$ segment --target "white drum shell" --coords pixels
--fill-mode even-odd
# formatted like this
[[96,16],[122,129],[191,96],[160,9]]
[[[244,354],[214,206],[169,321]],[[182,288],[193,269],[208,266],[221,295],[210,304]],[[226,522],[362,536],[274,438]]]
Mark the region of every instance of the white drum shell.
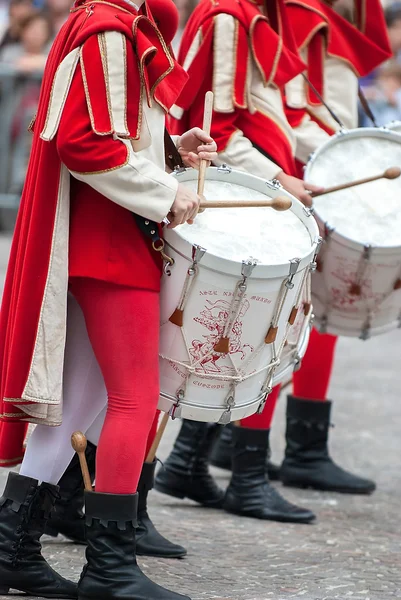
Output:
[[[206,252],[198,266],[198,271],[184,310],[184,322],[182,328],[170,322],[169,318],[177,307],[192,259],[193,246],[174,230],[166,230],[165,237],[167,253],[175,260],[172,277],[164,276],[162,283],[161,306],[160,371],[161,394],[158,408],[166,412],[171,411],[177,402],[177,394],[183,383],[185,369],[173,361],[188,363],[190,349],[192,362],[204,352],[209,350],[220,337],[218,315],[229,308],[231,299],[237,284],[241,279],[242,264],[219,257]],[[236,386],[235,403],[230,412],[230,420],[239,420],[256,412],[265,394],[261,391],[267,376],[266,366],[273,360],[272,345],[263,344],[283,282],[289,275],[289,262],[275,265],[257,265],[248,280],[246,294],[238,321],[236,335],[231,334],[230,339],[234,347],[228,355],[215,355],[196,371],[185,387],[185,397],[180,400],[176,416],[199,421],[218,422],[226,410],[227,398],[230,394],[230,382],[223,379],[232,362],[249,373],[256,372]],[[316,252],[318,233],[316,222],[298,201],[293,199],[292,211],[300,218],[308,230],[311,240],[310,251],[307,256],[302,256],[298,270],[293,280],[294,288],[288,292],[280,318],[276,349],[282,344],[287,330],[287,323],[305,272],[310,266]],[[207,178],[227,181],[260,191],[270,197],[286,194],[283,190],[259,178],[231,170],[210,168],[207,172]],[[283,369],[277,368],[275,383],[289,377],[296,363],[293,352],[286,357]],[[197,175],[191,170],[176,174],[181,182],[192,181]],[[303,330],[302,343],[307,343],[307,332]],[[256,358],[251,358],[258,348],[262,348]],[[209,373],[210,378],[202,378],[206,369]],[[213,378],[215,369],[217,377]]]
[[[381,334],[400,326],[401,308],[401,289],[394,290],[394,285],[401,275],[401,246],[371,247],[369,260],[363,278],[361,296],[349,294],[351,284],[355,282],[365,249],[363,244],[355,241],[335,230],[328,235],[326,226],[330,227],[330,223],[325,223],[316,209],[315,214],[321,235],[325,240],[319,258],[323,266],[321,272],[315,272],[312,278],[312,296],[316,327],[322,332],[364,339]],[[326,185],[313,177],[313,168],[322,153],[334,144],[341,144],[342,140],[364,137],[389,139],[389,135],[394,142],[401,144],[401,136],[386,129],[364,128],[337,133],[311,157],[305,169],[305,181],[319,185]],[[333,174],[337,165],[333,163]]]

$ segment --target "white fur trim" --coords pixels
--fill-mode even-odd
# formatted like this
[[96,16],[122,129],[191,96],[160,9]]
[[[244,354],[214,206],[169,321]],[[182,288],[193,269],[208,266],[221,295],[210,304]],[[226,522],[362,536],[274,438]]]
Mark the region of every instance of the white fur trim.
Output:
[[56,134],[64,107],[79,58],[80,48],[78,47],[68,54],[60,64],[57,70],[53,82],[49,102],[45,126],[41,134],[41,138],[45,141],[49,141],[53,139]]

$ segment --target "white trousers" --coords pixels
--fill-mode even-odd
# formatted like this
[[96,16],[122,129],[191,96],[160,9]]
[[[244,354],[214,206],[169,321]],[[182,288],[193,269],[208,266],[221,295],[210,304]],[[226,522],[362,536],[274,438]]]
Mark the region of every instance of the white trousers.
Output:
[[72,459],[74,452],[71,445],[71,435],[76,431],[83,431],[91,442],[97,445],[104,420],[107,404],[107,394],[102,375],[91,346],[87,332],[83,314],[76,300],[69,294],[68,303],[67,334],[64,364],[63,395],[63,418],[62,425],[58,427],[52,427],[41,425],[37,425],[29,439],[20,472],[23,475],[53,484],[57,484]]

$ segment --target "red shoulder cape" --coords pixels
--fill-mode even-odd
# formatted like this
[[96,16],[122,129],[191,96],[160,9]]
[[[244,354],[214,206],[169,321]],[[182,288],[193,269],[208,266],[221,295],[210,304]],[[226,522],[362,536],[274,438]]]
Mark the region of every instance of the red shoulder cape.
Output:
[[133,45],[138,59],[136,73],[131,76],[137,90],[132,117],[132,130],[136,130],[143,82],[147,94],[168,110],[175,101],[187,78],[183,70],[176,62],[172,69],[167,57],[168,49],[147,7],[139,15],[125,0],[115,0],[108,2],[93,0],[89,3],[78,0],[71,11],[70,17],[61,30],[52,47],[45,70],[34,131],[33,144],[10,255],[0,315],[0,417],[2,421],[0,431],[0,465],[11,466],[20,461],[26,429],[27,414],[20,409],[18,405],[39,402],[23,395],[31,367],[40,320],[40,316],[52,255],[52,247],[59,191],[61,164],[57,151],[55,139],[49,142],[41,139],[40,134],[44,127],[54,78],[59,65],[70,52],[81,45],[92,35],[107,31],[120,31]]
[[178,59],[180,64],[184,64],[187,54],[198,31],[202,33],[202,44],[188,70],[189,79],[176,104],[185,110],[190,107],[198,92],[199,84],[207,71],[207,66],[213,54],[213,40],[214,18],[220,14],[228,14],[234,17],[239,24],[235,71],[236,75],[234,94],[235,103],[238,108],[243,108],[245,92],[245,78],[248,56],[251,51],[264,82],[274,82],[279,88],[305,69],[305,65],[299,58],[286,18],[283,0],[276,0],[274,7],[270,7],[269,17],[276,25],[277,31],[270,25],[268,18],[261,13],[257,4],[246,0],[220,0],[217,4],[211,0],[201,0],[188,22],[181,43]]
[[[339,58],[349,63],[358,76],[363,77],[372,71],[392,55],[389,43],[383,10],[380,0],[369,0],[369,8],[367,8],[368,0],[355,0],[356,18],[355,26],[350,23],[321,0],[285,0],[292,29],[298,49],[308,48],[308,77],[320,93],[323,94],[323,62],[325,53],[331,56]],[[312,91],[308,89],[309,103],[319,105],[320,101]]]

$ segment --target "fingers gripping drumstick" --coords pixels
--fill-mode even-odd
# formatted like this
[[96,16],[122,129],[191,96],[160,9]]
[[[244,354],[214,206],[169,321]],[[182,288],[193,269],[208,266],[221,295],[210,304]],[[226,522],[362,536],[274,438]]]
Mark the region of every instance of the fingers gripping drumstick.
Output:
[[151,447],[146,458],[146,463],[153,463],[161,440],[169,420],[169,414],[165,413],[162,419],[153,442]]
[[342,184],[328,188],[326,188],[319,192],[312,192],[310,196],[315,197],[347,189],[367,183],[375,181],[383,178],[386,179],[395,179],[401,176],[401,169],[397,167],[391,167],[379,175],[370,177],[362,179],[347,183]]
[[85,454],[86,449],[87,445],[87,440],[85,435],[81,432],[77,431],[71,435],[71,443],[73,448],[77,454],[79,458],[84,484],[85,490],[92,492],[92,485],[91,478],[89,472]]

